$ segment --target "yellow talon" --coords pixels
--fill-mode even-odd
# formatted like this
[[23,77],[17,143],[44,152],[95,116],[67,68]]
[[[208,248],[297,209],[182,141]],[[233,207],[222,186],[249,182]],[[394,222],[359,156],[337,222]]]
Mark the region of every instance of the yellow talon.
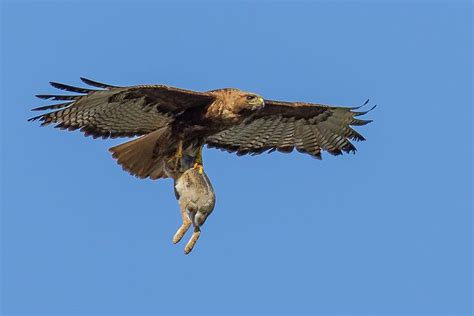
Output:
[[199,174],[203,174],[203,170],[202,153],[202,146],[200,147],[199,148],[195,158],[194,169],[197,169],[199,173]]
[[194,163],[194,167],[193,168],[198,170],[199,175],[200,174],[203,174],[203,165],[198,163]]

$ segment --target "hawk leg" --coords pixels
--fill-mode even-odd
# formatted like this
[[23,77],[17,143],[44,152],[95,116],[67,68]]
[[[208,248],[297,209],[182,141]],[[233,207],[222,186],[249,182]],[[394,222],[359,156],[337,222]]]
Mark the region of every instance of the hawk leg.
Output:
[[178,171],[180,167],[180,163],[183,155],[183,140],[180,139],[178,142],[177,147],[177,149],[174,156],[168,161],[173,168],[173,171],[176,172]]
[[194,231],[190,239],[186,245],[184,251],[185,254],[189,254],[192,250],[200,236],[200,228],[198,227],[194,227]]
[[179,242],[188,230],[191,224],[191,222],[187,214],[185,205],[180,204],[180,210],[183,222],[180,228],[178,229],[173,237],[173,243],[175,244]]
[[195,158],[194,169],[198,170],[199,174],[202,174],[203,172],[203,167],[202,150],[203,146],[200,146],[198,150],[197,154]]

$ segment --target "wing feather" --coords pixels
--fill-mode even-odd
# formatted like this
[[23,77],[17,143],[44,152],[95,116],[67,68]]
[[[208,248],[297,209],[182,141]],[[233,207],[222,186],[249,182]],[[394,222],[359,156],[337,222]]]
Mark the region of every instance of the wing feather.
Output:
[[81,95],[37,95],[40,99],[59,100],[67,100],[71,102],[50,105],[34,108],[35,111],[56,110],[28,119],[32,121],[39,120],[44,125],[55,124],[58,128],[70,130],[79,129],[87,135],[106,138],[110,137],[137,136],[146,134],[170,123],[174,116],[190,108],[197,107],[203,107],[211,103],[215,99],[211,94],[192,91],[161,85],[145,85],[126,87],[121,87],[100,83],[89,79],[81,78],[84,83],[102,90],[95,90],[76,87],[55,82],[51,82],[52,86],[61,90],[77,93]]
[[349,140],[361,141],[366,139],[351,127],[353,126],[362,126],[372,121],[355,118],[369,112],[374,108],[361,112],[353,111],[359,108],[349,108],[299,102],[289,102],[265,100],[265,107],[259,112],[244,123],[207,138],[208,146],[222,149],[231,152],[235,152],[239,155],[248,154],[256,155],[266,151],[271,152],[277,150],[281,152],[291,152],[294,148],[301,152],[307,153],[316,158],[321,159],[321,151],[325,150],[333,155],[339,155],[344,152],[348,153],[357,151],[355,147]]

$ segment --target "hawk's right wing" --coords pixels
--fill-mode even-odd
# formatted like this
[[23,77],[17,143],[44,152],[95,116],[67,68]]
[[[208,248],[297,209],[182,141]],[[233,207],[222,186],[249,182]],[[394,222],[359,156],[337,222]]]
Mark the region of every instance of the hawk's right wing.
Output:
[[55,101],[67,101],[62,103],[35,108],[34,111],[55,110],[32,118],[28,121],[40,120],[44,126],[55,122],[57,128],[72,130],[80,129],[87,135],[105,138],[109,137],[136,136],[147,134],[170,123],[176,115],[187,109],[194,107],[203,107],[214,101],[214,97],[210,94],[181,89],[162,85],[144,85],[125,87],[118,87],[100,83],[84,78],[80,80],[93,87],[102,88],[102,90],[80,88],[52,82],[52,86],[59,89],[80,94],[81,95],[36,95],[42,99],[47,99]]

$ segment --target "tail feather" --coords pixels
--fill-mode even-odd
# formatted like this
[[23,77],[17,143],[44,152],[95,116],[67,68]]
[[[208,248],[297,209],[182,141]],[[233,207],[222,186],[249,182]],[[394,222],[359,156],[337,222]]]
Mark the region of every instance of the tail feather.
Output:
[[164,178],[168,177],[168,175],[165,171],[165,161],[161,160],[156,164],[154,166],[150,171],[150,176],[149,174],[150,179],[155,180],[160,178]]
[[[174,144],[171,141],[171,133],[169,127],[163,127],[139,138],[116,146],[109,149],[113,158],[117,159],[117,163],[121,165],[123,169],[133,175],[141,178],[145,178],[149,177],[154,180],[168,177],[164,171],[164,163],[167,155],[172,149]],[[167,149],[165,150],[158,150],[160,149]]]

